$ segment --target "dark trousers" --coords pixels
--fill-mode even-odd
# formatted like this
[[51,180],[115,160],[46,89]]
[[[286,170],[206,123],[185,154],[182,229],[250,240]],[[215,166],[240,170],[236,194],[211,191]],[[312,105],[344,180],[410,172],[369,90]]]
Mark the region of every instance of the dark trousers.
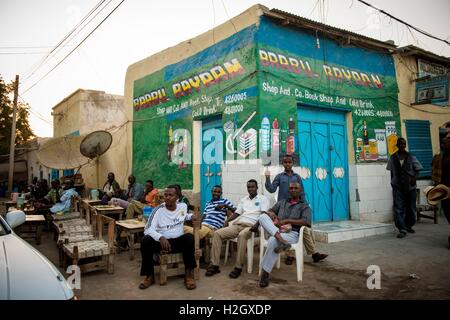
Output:
[[[192,234],[184,234],[178,238],[168,239],[171,246],[171,253],[183,253],[183,261],[186,269],[189,270],[196,268],[194,237]],[[156,241],[150,236],[147,235],[143,237],[141,244],[141,253],[142,257],[141,276],[154,276],[154,264],[153,255],[160,253],[161,249],[160,241]]]
[[402,191],[396,188],[393,188],[394,214],[394,218],[395,226],[402,232],[406,232],[406,229],[411,227],[415,224],[416,220],[416,199],[417,195],[415,189],[407,191]]
[[450,224],[450,199],[445,199],[447,200],[442,200],[441,203],[442,210],[444,211],[444,214],[447,219],[447,220]]

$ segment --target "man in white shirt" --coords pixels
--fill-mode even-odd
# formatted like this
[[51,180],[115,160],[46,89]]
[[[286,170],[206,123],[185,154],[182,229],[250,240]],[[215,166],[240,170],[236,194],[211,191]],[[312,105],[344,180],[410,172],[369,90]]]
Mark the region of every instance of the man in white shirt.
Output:
[[194,270],[196,266],[194,240],[193,234],[184,234],[183,229],[184,221],[189,220],[196,221],[192,214],[188,214],[188,209],[186,204],[177,202],[178,198],[175,186],[168,186],[164,192],[164,198],[165,202],[155,208],[144,229],[144,237],[141,243],[141,253],[142,257],[141,276],[145,276],[145,278],[138,288],[142,289],[146,289],[154,283],[154,266],[153,255],[163,251],[168,252],[175,253],[179,252],[183,254],[183,260],[186,268],[185,281],[185,285],[188,290],[195,289]]
[[[247,182],[247,188],[249,195],[241,199],[239,205],[234,213],[225,223],[225,227],[215,231],[213,236],[211,254],[211,263],[206,272],[205,276],[212,276],[215,274],[220,273],[219,265],[222,242],[230,239],[238,238],[237,247],[237,255],[235,267],[229,275],[233,279],[240,277],[245,259],[247,241],[251,236],[250,228],[257,222],[260,215],[269,209],[269,200],[264,196],[257,193],[258,188],[257,181],[252,179]],[[233,220],[232,225],[226,226],[226,224]]]

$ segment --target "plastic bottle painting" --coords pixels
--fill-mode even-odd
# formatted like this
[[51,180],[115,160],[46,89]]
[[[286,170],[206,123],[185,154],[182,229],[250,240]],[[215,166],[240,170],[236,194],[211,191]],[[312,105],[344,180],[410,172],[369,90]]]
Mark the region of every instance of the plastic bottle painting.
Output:
[[281,152],[282,154],[286,154],[286,146],[287,134],[287,130],[286,123],[284,122],[282,122],[280,134],[281,140]]
[[262,150],[267,151],[270,149],[270,124],[269,120],[267,116],[264,116],[262,120],[261,127],[261,146]]
[[368,133],[367,128],[366,122],[364,119],[363,134],[363,156],[365,160],[370,160],[370,150]]
[[272,155],[279,154],[280,140],[280,132],[279,127],[278,120],[279,119],[275,118],[272,124]]
[[295,134],[294,136],[295,130],[295,124],[293,118],[290,118],[288,123],[289,133],[286,144],[286,154],[290,154],[290,155],[294,154],[295,150]]

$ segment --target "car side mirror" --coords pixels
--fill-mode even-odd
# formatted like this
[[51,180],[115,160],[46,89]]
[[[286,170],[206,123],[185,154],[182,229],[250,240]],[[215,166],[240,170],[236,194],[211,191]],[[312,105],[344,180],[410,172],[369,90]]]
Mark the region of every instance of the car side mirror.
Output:
[[12,229],[13,229],[22,224],[26,221],[26,216],[24,212],[19,210],[15,210],[17,211],[12,211],[7,213],[6,217],[6,221]]

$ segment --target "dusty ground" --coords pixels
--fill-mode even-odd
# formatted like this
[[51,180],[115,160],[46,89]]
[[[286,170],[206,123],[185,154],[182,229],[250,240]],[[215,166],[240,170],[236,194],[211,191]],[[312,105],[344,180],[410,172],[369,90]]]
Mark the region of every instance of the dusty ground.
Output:
[[[282,263],[281,269],[272,271],[270,286],[263,289],[258,286],[257,267],[260,255],[256,253],[253,274],[243,273],[239,279],[229,279],[228,274],[232,268],[233,257],[227,266],[221,266],[222,273],[209,278],[204,276],[205,269],[201,269],[201,276],[196,290],[188,291],[184,288],[182,277],[170,277],[167,286],[154,285],[146,290],[138,290],[140,261],[140,254],[136,255],[137,259],[130,262],[128,252],[117,254],[115,260],[115,272],[112,276],[100,271],[82,275],[82,288],[75,293],[82,299],[266,299],[422,299],[450,299],[450,251],[447,246],[447,238],[450,233],[450,227],[443,216],[437,226],[430,221],[422,221],[416,225],[416,234],[409,234],[405,239],[397,239],[394,231],[388,234],[330,244],[317,243],[317,250],[330,254],[327,259],[319,263],[312,263],[311,256],[305,256],[305,269],[302,283],[297,283],[295,265],[289,266]],[[41,246],[31,243],[57,265],[58,259],[56,245],[49,233],[44,233]],[[381,269],[381,290],[368,290],[366,284],[368,276],[365,271],[369,265],[378,265]],[[415,278],[409,276],[415,274]]]

